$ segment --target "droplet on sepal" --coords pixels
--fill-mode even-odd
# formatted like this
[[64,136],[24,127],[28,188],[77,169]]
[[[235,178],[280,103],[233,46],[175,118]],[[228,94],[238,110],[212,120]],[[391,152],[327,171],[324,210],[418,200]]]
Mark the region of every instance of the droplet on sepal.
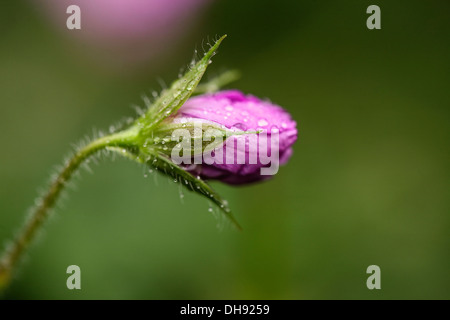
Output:
[[182,204],[184,204],[183,198],[184,200],[184,194],[182,188],[183,188],[181,184],[179,184],[179,197]]

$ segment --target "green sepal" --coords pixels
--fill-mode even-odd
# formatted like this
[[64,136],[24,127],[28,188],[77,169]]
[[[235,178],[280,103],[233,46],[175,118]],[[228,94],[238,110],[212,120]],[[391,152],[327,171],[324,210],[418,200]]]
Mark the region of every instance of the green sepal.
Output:
[[162,91],[160,95],[144,115],[137,120],[137,124],[141,129],[141,136],[147,137],[155,127],[162,121],[177,111],[192,94],[195,90],[202,77],[211,61],[211,57],[213,56],[226,35],[224,35],[206,52],[202,59],[197,62],[190,70],[172,84],[169,88]]
[[[143,146],[149,150],[152,150],[170,156],[173,149],[178,145],[187,144],[183,151],[188,151],[191,157],[202,154],[207,146],[214,149],[222,145],[225,141],[232,133],[222,126],[211,122],[203,122],[199,123],[191,122],[179,123],[163,122],[160,126],[156,127],[152,133],[152,137],[148,138],[145,142]],[[176,130],[186,130],[189,139],[186,139],[184,135],[179,137],[175,135]],[[204,138],[207,132],[214,132],[209,142]]]
[[199,177],[195,177],[190,173],[174,163],[167,157],[161,154],[154,154],[146,157],[144,161],[149,167],[169,176],[175,181],[181,184],[189,190],[200,194],[208,199],[218,206],[223,214],[229,219],[236,228],[240,230],[242,229],[232,214],[227,202],[205,181]]

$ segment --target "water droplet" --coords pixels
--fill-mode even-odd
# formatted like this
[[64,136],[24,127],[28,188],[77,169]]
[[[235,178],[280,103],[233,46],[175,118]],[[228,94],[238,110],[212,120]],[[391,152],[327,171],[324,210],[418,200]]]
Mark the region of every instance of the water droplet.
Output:
[[162,139],[161,144],[163,144],[164,146],[165,142],[164,139],[163,141]]
[[204,110],[203,113],[203,114],[207,115],[205,114],[208,114],[208,111]]
[[211,206],[210,208],[209,206],[208,211],[212,213],[213,212],[213,208]]
[[230,111],[234,110],[233,109],[233,107],[231,106],[227,106],[226,105],[225,110]]
[[242,120],[245,122],[248,122],[248,119],[246,118]]
[[278,127],[274,125],[274,126],[271,127],[270,132],[273,133],[278,133],[279,132],[279,128]]
[[267,120],[262,118],[263,119],[259,119],[257,123],[259,127],[260,126],[263,127],[268,125],[268,124]]
[[179,194],[180,200],[183,205],[184,201],[183,203],[184,194],[183,191],[182,187],[183,188],[181,184],[179,184]]
[[287,125],[284,121],[281,125],[282,128],[286,129],[287,127]]

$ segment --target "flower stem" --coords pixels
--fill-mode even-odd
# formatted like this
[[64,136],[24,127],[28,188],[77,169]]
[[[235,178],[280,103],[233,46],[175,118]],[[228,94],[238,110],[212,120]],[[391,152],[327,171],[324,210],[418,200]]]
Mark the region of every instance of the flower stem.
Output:
[[132,146],[133,142],[137,135],[137,131],[135,127],[131,127],[130,129],[107,136],[105,136],[93,141],[86,146],[77,151],[74,155],[64,166],[56,178],[52,181],[46,194],[32,211],[30,216],[25,223],[21,230],[11,244],[5,251],[0,261],[0,292],[4,290],[10,282],[13,276],[18,264],[26,250],[33,241],[44,223],[49,216],[51,210],[54,206],[66,184],[84,161],[97,152],[108,147],[125,148]]

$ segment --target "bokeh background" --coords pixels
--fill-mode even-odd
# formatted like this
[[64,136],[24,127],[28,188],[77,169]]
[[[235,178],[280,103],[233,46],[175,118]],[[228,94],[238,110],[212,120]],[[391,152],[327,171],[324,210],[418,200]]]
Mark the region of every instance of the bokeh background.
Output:
[[[292,159],[271,181],[242,188],[213,183],[230,204],[244,231],[238,232],[208,213],[208,201],[188,191],[180,202],[178,186],[163,177],[144,177],[144,169],[124,159],[106,160],[93,167],[94,175],[85,171],[56,213],[27,257],[5,298],[14,299],[450,299],[450,174],[449,170],[450,46],[450,3],[446,1],[279,1],[253,0],[179,1],[163,14],[164,1],[154,1],[153,7],[131,9],[82,11],[82,31],[67,31],[65,6],[51,6],[48,1],[17,0],[0,3],[0,243],[10,239],[20,226],[36,195],[75,143],[92,132],[93,128],[105,130],[122,118],[135,115],[131,104],[143,105],[140,95],[161,88],[160,81],[170,83],[190,61],[194,51],[217,35],[228,34],[206,77],[232,67],[240,70],[244,76],[231,86],[283,105],[298,122],[300,133]],[[66,289],[66,267],[73,264],[81,266],[82,290]],[[366,8],[372,4],[380,5],[382,30],[366,29]],[[366,289],[366,268],[373,263],[381,267],[381,290]],[[161,15],[165,19],[155,26],[152,21]]]

